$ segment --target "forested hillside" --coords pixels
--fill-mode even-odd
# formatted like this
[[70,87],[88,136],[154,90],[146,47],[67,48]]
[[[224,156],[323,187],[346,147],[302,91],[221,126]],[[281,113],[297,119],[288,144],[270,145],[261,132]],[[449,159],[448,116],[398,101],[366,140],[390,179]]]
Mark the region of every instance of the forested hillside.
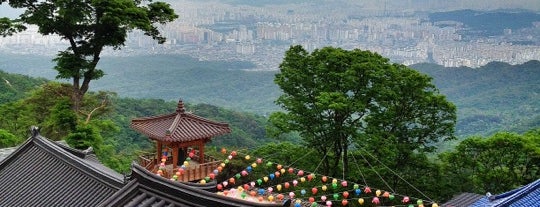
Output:
[[48,80],[41,78],[34,78],[24,75],[14,74],[10,74],[0,70],[0,104],[9,102],[17,100],[22,98],[26,96],[26,92],[36,88],[46,82]]
[[[438,201],[443,201],[460,192],[473,192],[482,194],[486,192],[499,193],[529,182],[538,178],[538,161],[540,157],[538,149],[539,129],[537,124],[531,126],[526,133],[518,134],[505,132],[496,134],[490,137],[472,137],[439,155],[433,155],[436,160],[429,159],[425,156],[415,156],[410,158],[413,164],[403,166],[399,173],[420,190]],[[20,75],[1,73],[2,77],[10,82],[25,83],[13,90],[8,86],[0,84],[0,97],[10,97],[0,104],[0,147],[14,146],[27,138],[28,126],[33,125],[42,126],[42,135],[54,139],[61,139],[67,135],[71,109],[65,105],[66,91],[70,85],[53,82],[44,83],[45,79],[36,79]],[[103,97],[107,97],[107,105],[104,110],[99,110],[92,118],[88,132],[101,139],[96,152],[103,163],[120,172],[127,172],[132,161],[143,151],[153,151],[154,145],[144,136],[137,133],[129,127],[131,118],[170,113],[175,110],[177,100],[126,98],[118,96],[111,92],[92,92],[86,96],[85,107],[94,108]],[[300,169],[313,170],[318,168],[317,162],[323,158],[314,155],[313,149],[287,142],[276,143],[265,134],[266,117],[254,114],[238,112],[207,104],[187,104],[186,109],[198,115],[215,120],[228,122],[234,130],[232,134],[214,138],[211,144],[218,147],[231,146],[242,149],[255,149],[252,155],[283,163],[293,164]],[[485,68],[487,71],[473,71],[463,68],[452,71],[453,76],[445,76],[449,69],[433,69],[431,65],[416,66],[420,68],[424,67],[436,77],[443,76],[448,78],[444,81],[435,80],[442,90],[461,98],[464,94],[475,103],[490,104],[478,108],[477,115],[490,112],[492,106],[511,110],[496,100],[507,95],[495,95],[515,81],[500,82],[499,76],[526,82],[532,87],[520,102],[534,109],[531,113],[538,113],[538,102],[529,102],[530,97],[538,99],[537,76],[538,62],[531,62],[524,65],[530,67],[523,76],[512,73],[511,68],[524,72],[514,66],[505,65],[509,71]],[[371,163],[364,157],[365,151],[354,151],[351,156],[357,159],[350,174],[346,175],[349,180],[359,179],[362,172],[372,187],[386,188],[383,180],[377,177],[390,178],[396,180],[395,173],[386,167],[395,161],[385,154],[377,157],[387,164]],[[532,174],[522,175],[519,170],[505,171],[476,171],[487,163],[491,163],[489,169],[503,169],[510,162],[516,167],[526,166],[531,169]],[[409,186],[397,179],[395,191],[413,196],[422,196]],[[480,160],[473,160],[467,154],[473,152],[482,155]],[[377,149],[385,149],[379,153],[389,153],[388,144],[381,144]],[[464,87],[452,92],[450,85],[459,83]],[[482,79],[480,86],[466,83],[477,79]],[[505,182],[498,182],[493,177],[506,177]],[[479,100],[472,98],[476,94],[484,95]],[[531,116],[520,116],[519,119],[527,119]],[[216,151],[210,146],[209,153]],[[485,73],[494,74],[490,78]],[[483,74],[484,78],[474,78]],[[512,116],[505,116],[499,119],[505,119]],[[515,93],[522,92],[519,87]],[[496,126],[504,126],[500,123]]]
[[[280,93],[274,81],[275,71],[249,71],[250,63],[242,62],[218,62],[200,61],[189,57],[172,55],[153,55],[155,56],[109,57],[100,63],[106,74],[103,78],[95,81],[92,86],[93,90],[116,91],[120,97],[141,98],[154,98],[174,102],[180,98],[189,103],[200,103],[223,107],[237,111],[245,111],[262,115],[266,115],[280,109],[273,103]],[[410,66],[431,76],[435,84],[448,99],[458,107],[457,136],[464,137],[477,134],[488,135],[501,130],[508,130],[522,133],[528,129],[540,126],[540,110],[537,103],[540,103],[540,63],[536,60],[519,65],[511,65],[504,63],[492,63],[480,68],[448,68],[432,64],[419,64]],[[9,72],[43,77],[54,78],[54,71],[50,57],[23,55],[9,55],[0,53],[0,66]]]
[[511,65],[506,63],[494,62],[477,69],[464,67],[456,68],[445,68],[441,66],[432,64],[421,64],[410,66],[433,77],[434,82],[442,93],[455,103],[458,108],[458,114],[457,135],[472,135],[477,134],[486,135],[503,130],[514,131],[522,133],[530,129],[540,127],[540,61],[530,61],[521,65]]

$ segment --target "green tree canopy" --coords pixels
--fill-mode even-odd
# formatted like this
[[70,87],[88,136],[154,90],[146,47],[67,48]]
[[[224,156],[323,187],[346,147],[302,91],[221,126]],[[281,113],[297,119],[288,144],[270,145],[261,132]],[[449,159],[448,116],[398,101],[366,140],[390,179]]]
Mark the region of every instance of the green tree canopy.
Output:
[[324,169],[336,170],[325,174],[334,175],[341,171],[339,164],[342,160],[344,174],[348,173],[348,151],[353,148],[353,143],[359,143],[360,148],[370,145],[372,150],[378,150],[377,146],[383,142],[392,147],[391,151],[396,151],[393,157],[403,154],[400,150],[410,153],[414,151],[433,151],[431,144],[444,139],[451,139],[456,118],[454,105],[446,101],[445,97],[440,95],[428,77],[402,65],[390,63],[387,59],[373,52],[356,49],[351,51],[330,47],[315,50],[310,54],[300,46],[293,46],[286,52],[284,60],[280,65],[280,71],[276,76],[275,81],[284,93],[276,101],[285,111],[271,114],[272,125],[283,132],[298,131],[307,145],[314,148],[324,155]]
[[104,72],[96,67],[99,61],[102,50],[106,47],[118,49],[124,45],[128,32],[134,29],[142,30],[146,34],[161,43],[165,43],[165,39],[161,34],[155,24],[163,24],[172,21],[178,17],[170,5],[162,2],[147,2],[139,0],[45,0],[41,1],[29,0],[0,0],[0,5],[6,2],[12,7],[25,10],[17,19],[0,18],[0,34],[6,36],[26,29],[26,25],[36,25],[40,34],[47,35],[56,34],[69,42],[69,47],[64,51],[59,52],[55,60],[57,64],[54,69],[58,71],[57,78],[72,79],[73,87],[72,99],[74,110],[78,110],[84,94],[88,91],[90,82],[103,76]]
[[535,129],[528,132],[522,135],[508,132],[499,132],[490,137],[485,138],[481,137],[472,137],[463,141],[452,151],[441,154],[440,157],[444,165],[444,169],[453,181],[453,187],[459,192],[474,192],[483,194],[487,192],[496,193],[504,192],[534,181],[540,178],[540,129]]
[[22,139],[17,137],[6,130],[2,129],[0,129],[0,148],[11,147],[12,147],[22,142]]

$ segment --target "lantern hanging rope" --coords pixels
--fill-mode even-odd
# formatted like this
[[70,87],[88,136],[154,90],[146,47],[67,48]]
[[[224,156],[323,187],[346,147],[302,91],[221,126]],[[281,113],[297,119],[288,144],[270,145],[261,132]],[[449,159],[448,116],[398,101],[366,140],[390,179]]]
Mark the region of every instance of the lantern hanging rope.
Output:
[[[376,174],[385,184],[394,194],[395,192],[396,191],[392,189],[386,181],[374,168],[371,164],[364,156],[361,152],[360,155],[367,163],[370,167],[372,171],[374,171]],[[364,150],[365,152],[369,154],[370,153]],[[382,164],[387,168],[389,168],[385,166],[387,165]]]
[[[434,203],[434,201],[422,192],[417,188],[402,177],[397,173],[383,163],[374,156],[368,152],[368,151],[361,147],[359,148],[362,150],[378,162],[395,175],[406,183],[431,202]],[[393,189],[392,191],[394,192]]]
[[352,157],[357,168],[359,173],[360,173],[361,176],[365,186],[368,186],[367,182],[363,173],[362,174],[362,170],[361,170],[357,160],[354,156],[355,155],[350,156]]

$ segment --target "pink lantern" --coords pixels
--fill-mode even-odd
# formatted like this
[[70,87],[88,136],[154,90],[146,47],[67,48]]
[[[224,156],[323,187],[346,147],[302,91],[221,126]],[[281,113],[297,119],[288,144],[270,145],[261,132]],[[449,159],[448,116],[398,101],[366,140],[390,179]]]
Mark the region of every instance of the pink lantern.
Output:
[[377,205],[381,202],[380,201],[378,197],[374,197],[372,201],[372,203]]
[[408,203],[410,200],[410,198],[406,196],[406,197],[403,198],[402,202],[404,203]]
[[295,194],[294,192],[290,192],[289,195],[289,196],[291,199],[294,198]]
[[342,181],[341,184],[343,187],[347,187],[347,181]]

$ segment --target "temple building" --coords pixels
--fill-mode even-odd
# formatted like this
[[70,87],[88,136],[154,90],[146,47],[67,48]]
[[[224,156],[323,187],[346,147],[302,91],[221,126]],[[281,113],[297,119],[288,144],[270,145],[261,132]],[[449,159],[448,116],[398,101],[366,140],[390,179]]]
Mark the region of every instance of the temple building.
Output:
[[179,100],[177,110],[173,113],[149,117],[137,118],[132,120],[131,127],[135,130],[147,136],[156,143],[156,150],[155,154],[151,154],[140,158],[140,164],[150,171],[158,172],[158,165],[162,162],[167,165],[159,172],[168,177],[178,171],[180,165],[182,173],[179,179],[183,181],[191,181],[198,180],[205,177],[219,165],[220,161],[204,155],[204,148],[206,143],[213,137],[232,132],[227,123],[215,122],[186,111],[182,100]]
[[[194,206],[219,207],[276,207],[286,205],[281,203],[256,203],[244,200],[227,197],[208,191],[208,186],[195,183],[172,181],[151,172],[136,163],[132,164],[130,175],[122,175],[102,165],[91,150],[77,150],[58,142],[51,141],[41,136],[37,127],[33,127],[31,131],[31,137],[18,147],[9,149],[5,157],[0,158],[0,206],[59,206],[66,207],[97,206],[101,207],[138,206],[148,206],[189,207]],[[209,187],[215,190],[215,183]]]

